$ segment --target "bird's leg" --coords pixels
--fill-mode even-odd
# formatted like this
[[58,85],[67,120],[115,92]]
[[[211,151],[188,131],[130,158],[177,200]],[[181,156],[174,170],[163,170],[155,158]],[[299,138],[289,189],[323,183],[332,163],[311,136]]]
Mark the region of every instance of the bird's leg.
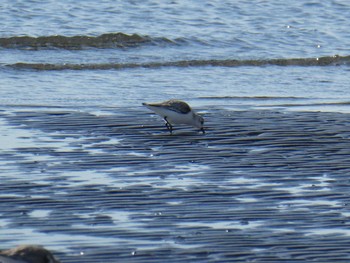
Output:
[[172,133],[173,127],[172,126],[168,121],[166,116],[165,118],[164,116],[164,120],[166,121],[166,126],[170,133],[171,135]]
[[204,127],[203,126],[200,130],[200,132],[201,130],[204,135],[205,133]]

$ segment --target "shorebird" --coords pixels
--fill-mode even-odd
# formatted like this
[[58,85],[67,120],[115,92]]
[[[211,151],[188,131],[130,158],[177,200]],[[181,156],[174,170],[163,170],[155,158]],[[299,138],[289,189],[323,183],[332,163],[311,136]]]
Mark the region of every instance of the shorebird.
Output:
[[173,99],[159,103],[141,103],[145,106],[159,115],[165,120],[167,129],[169,130],[170,134],[172,134],[173,128],[173,124],[185,124],[193,126],[199,128],[203,133],[205,133],[203,125],[204,125],[204,120],[201,116],[194,112],[191,108],[186,102],[179,100]]
[[49,251],[40,246],[30,245],[22,245],[15,248],[0,251],[0,263],[60,263],[60,261],[55,258]]

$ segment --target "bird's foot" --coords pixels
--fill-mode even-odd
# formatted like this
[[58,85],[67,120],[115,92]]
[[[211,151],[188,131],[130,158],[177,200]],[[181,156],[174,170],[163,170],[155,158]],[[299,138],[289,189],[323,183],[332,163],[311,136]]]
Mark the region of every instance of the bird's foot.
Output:
[[164,117],[164,119],[166,122],[166,126],[170,133],[171,134],[172,134],[173,128],[173,126],[168,122],[167,117]]

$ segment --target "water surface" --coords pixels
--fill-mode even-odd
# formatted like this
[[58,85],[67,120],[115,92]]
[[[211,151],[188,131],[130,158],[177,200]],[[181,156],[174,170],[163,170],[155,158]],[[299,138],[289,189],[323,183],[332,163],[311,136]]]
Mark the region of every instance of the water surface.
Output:
[[[298,2],[262,1],[233,3],[229,1],[102,1],[66,2],[6,1],[0,5],[2,24],[0,31],[0,238],[3,248],[28,243],[38,243],[53,251],[65,262],[165,262],[240,262],[244,261],[275,262],[348,262],[350,257],[348,248],[349,158],[349,46],[350,38],[348,17],[350,6],[346,1],[324,1],[320,3],[304,0]],[[184,99],[205,118],[207,133],[203,135],[190,127],[177,127],[173,136],[168,134],[162,120],[141,106],[141,102],[160,101],[172,98]]]

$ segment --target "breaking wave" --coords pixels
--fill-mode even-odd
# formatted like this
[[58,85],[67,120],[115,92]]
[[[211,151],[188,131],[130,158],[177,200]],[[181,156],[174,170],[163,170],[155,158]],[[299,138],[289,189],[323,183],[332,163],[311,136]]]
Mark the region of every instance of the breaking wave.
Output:
[[166,38],[153,38],[148,36],[144,36],[136,34],[131,35],[122,33],[109,33],[98,36],[63,36],[59,35],[35,37],[27,36],[17,36],[0,38],[0,47],[5,48],[22,48],[31,49],[58,48],[72,50],[77,50],[85,48],[118,48],[139,46],[143,44],[162,43],[175,43],[171,40]]
[[[199,67],[203,66],[222,67],[261,66],[275,65],[278,66],[323,66],[350,65],[350,56],[336,56],[331,56],[304,58],[256,59],[212,59],[180,60],[173,60],[141,62],[107,63],[40,63],[20,62],[12,64],[2,64],[8,67],[19,69],[48,70],[98,70],[142,68],[181,67]],[[125,48],[138,47],[144,45],[182,45],[192,41],[186,38],[170,39],[163,37],[153,37],[145,35],[120,33],[108,33],[97,36],[77,35],[79,36],[65,36],[59,35],[34,37],[30,36],[22,36],[4,37],[0,38],[0,48],[7,49],[19,49],[32,50],[51,49],[80,50],[86,48],[106,49],[111,48]],[[196,44],[199,40],[193,40]]]
[[17,69],[48,70],[108,70],[113,69],[115,70],[137,68],[150,68],[173,67],[199,67],[203,66],[222,67],[256,66],[266,66],[270,65],[281,66],[327,66],[350,65],[350,56],[324,56],[326,57],[312,58],[302,58],[280,59],[250,60],[237,60],[233,59],[223,60],[188,60],[172,61],[156,62],[134,63],[113,63],[71,64],[67,64],[31,63],[22,63],[8,64],[5,66]]

